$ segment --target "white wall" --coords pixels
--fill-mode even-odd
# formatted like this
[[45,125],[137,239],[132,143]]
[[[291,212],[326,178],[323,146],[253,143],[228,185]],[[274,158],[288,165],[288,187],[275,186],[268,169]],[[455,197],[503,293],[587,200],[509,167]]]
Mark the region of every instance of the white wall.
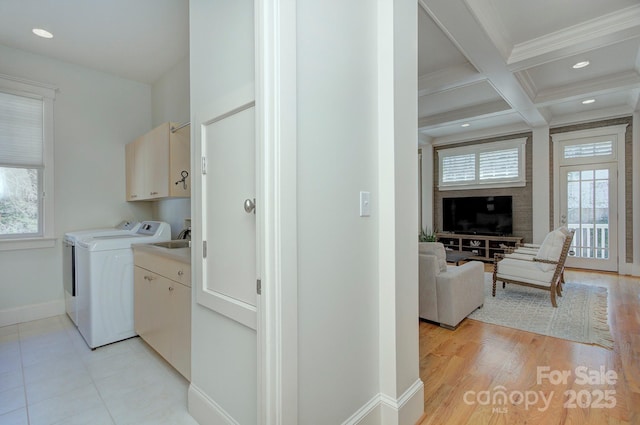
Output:
[[[228,423],[257,424],[257,389],[258,385],[257,366],[257,336],[255,331],[194,302],[192,312],[192,378],[189,393],[189,411],[202,425]],[[253,84],[254,77],[253,0],[224,1],[220,0],[190,0],[190,89],[191,121],[195,123],[204,121],[213,117],[200,117],[208,107],[235,90]],[[196,196],[193,201],[193,222],[197,233],[200,218],[196,212],[202,209]],[[192,127],[192,147],[199,136],[200,126],[194,123]],[[203,284],[195,276],[194,286]],[[208,241],[211,245],[217,241]]]
[[15,317],[20,311],[37,304],[55,305],[54,312],[63,313],[62,252],[60,240],[66,231],[115,225],[122,219],[149,219],[151,215],[149,206],[125,202],[125,180],[124,145],[150,129],[151,123],[151,91],[148,85],[111,76],[107,74],[13,49],[0,45],[0,73],[54,85],[59,88],[54,105],[55,217],[55,236],[58,240],[54,248],[17,251],[4,251],[0,253],[0,309],[0,318]]
[[[188,54],[177,63],[152,85],[151,96],[152,128],[166,122],[184,123],[190,121],[189,70],[189,59]],[[184,227],[184,219],[191,217],[191,198],[186,199],[171,199],[152,202],[153,214],[154,219],[167,222],[171,225],[172,237],[174,240]]]
[[[322,2],[304,0],[297,2],[298,159],[298,195],[299,387],[299,424],[340,424],[379,393],[379,356],[378,349],[379,309],[377,231],[379,217],[377,99],[377,8],[366,0],[348,1],[334,0]],[[359,218],[359,191],[371,191],[372,217]]]

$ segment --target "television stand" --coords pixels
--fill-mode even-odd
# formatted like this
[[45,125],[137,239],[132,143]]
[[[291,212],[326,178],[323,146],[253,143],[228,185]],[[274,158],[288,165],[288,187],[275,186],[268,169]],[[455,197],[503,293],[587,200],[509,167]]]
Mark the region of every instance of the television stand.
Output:
[[467,260],[478,260],[488,262],[494,262],[494,254],[499,253],[504,253],[513,249],[522,244],[524,238],[512,236],[493,236],[451,233],[441,232],[436,233],[437,241],[442,243],[447,251],[466,252],[473,254]]

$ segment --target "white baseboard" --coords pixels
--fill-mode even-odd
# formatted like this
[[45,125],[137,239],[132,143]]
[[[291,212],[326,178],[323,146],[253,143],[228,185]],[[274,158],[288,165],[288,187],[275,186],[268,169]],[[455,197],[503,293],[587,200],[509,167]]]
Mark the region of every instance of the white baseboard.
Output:
[[205,393],[192,383],[191,382],[188,392],[188,410],[190,415],[201,425],[239,425],[239,423],[220,406],[215,401],[208,397]]
[[65,313],[65,300],[57,300],[44,303],[25,306],[11,309],[0,310],[0,327],[56,316]]
[[424,383],[418,378],[397,400],[385,394],[380,393],[375,396],[343,423],[343,425],[378,425],[382,424],[397,425],[414,425],[423,414],[424,400]]

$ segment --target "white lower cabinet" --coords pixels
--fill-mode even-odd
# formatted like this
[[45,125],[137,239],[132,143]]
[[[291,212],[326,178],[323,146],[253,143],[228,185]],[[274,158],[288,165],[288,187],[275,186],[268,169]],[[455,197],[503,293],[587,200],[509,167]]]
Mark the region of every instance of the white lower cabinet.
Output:
[[170,278],[177,275],[179,280],[185,280],[184,276],[190,276],[189,265],[162,257],[157,257],[143,252],[134,254],[135,261],[134,276],[134,324],[136,333],[141,337],[178,371],[186,378],[190,380],[191,334],[191,287]]

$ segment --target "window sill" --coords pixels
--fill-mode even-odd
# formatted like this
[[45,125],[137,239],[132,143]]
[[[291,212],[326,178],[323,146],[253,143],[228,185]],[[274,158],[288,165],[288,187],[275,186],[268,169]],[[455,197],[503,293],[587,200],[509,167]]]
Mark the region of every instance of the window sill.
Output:
[[20,239],[4,240],[0,240],[0,251],[10,251],[19,250],[34,249],[51,248],[55,246],[56,242],[56,238],[33,238],[29,239]]

